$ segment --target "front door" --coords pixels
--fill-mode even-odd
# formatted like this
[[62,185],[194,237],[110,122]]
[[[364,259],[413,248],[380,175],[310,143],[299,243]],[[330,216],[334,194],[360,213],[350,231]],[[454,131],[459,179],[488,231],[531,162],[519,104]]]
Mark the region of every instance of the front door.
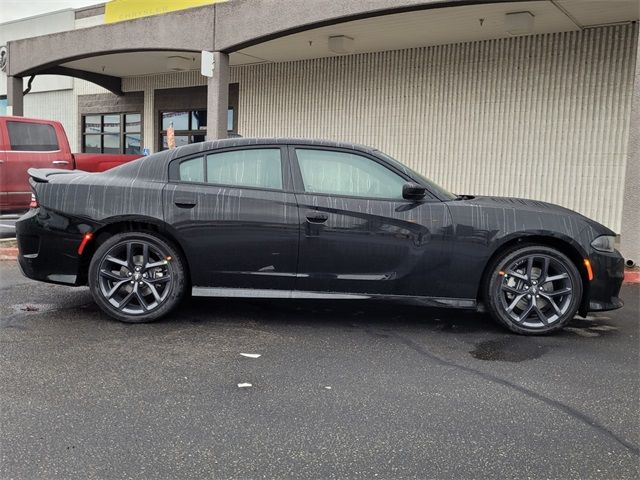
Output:
[[298,239],[298,217],[284,146],[262,146],[248,146],[201,153],[185,159],[177,159],[170,165],[170,181],[164,192],[164,206],[165,220],[175,231],[183,246],[190,265],[193,287],[199,288],[198,294],[220,295],[223,288],[252,289],[255,295],[261,295],[254,290],[289,290],[293,288],[296,270]]
[[304,146],[290,148],[301,222],[300,248],[296,289],[302,291],[399,295],[437,296],[439,292],[439,276],[445,269],[449,258],[451,223],[447,207],[435,197],[428,197],[419,202],[402,199],[402,187],[410,178],[375,157],[345,150]]

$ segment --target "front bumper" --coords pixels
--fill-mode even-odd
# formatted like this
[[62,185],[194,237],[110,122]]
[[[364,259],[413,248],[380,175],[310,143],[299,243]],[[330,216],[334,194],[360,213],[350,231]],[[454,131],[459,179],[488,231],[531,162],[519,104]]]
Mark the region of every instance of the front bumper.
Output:
[[624,258],[617,251],[609,253],[592,250],[589,257],[593,272],[593,279],[589,284],[587,295],[587,301],[583,303],[585,312],[590,311],[605,311],[620,308],[625,304],[619,297],[619,293],[624,279]]
[[92,228],[80,220],[71,218],[52,212],[41,207],[29,211],[16,222],[16,234],[18,246],[18,263],[24,275],[29,278],[45,282],[68,285],[84,285],[86,281],[82,266],[82,258],[78,253],[78,248],[84,233]]

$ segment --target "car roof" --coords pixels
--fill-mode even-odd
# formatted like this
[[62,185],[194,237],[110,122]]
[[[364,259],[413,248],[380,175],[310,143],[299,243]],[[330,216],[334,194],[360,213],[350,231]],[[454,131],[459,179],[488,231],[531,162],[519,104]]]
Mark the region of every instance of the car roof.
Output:
[[208,141],[181,146],[174,149],[161,151],[151,155],[121,165],[104,173],[108,176],[120,176],[134,178],[143,178],[166,181],[168,177],[168,164],[174,160],[216,150],[235,147],[267,145],[297,145],[317,147],[332,147],[372,154],[376,154],[376,149],[359,144],[316,139],[292,138],[252,138],[240,137]]
[[293,145],[316,146],[340,148],[369,153],[373,153],[376,149],[360,144],[319,139],[293,138],[282,137],[278,138],[253,138],[242,137],[238,138],[232,138],[209,141],[187,145],[176,148],[173,152],[172,158],[177,158],[194,154],[205,151],[243,146],[262,145]]

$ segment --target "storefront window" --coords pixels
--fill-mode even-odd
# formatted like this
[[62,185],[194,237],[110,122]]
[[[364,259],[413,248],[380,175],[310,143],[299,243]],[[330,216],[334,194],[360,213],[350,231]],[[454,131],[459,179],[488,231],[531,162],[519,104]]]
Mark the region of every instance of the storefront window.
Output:
[[[193,143],[202,142],[206,140],[207,119],[207,110],[192,110],[194,111],[170,112],[162,112],[160,115],[160,123],[162,127],[160,134],[160,143],[162,151],[168,149],[167,134],[167,129],[173,126],[175,135],[176,147]],[[228,108],[227,123],[227,130],[232,133],[233,130],[235,113],[233,108]]]
[[86,153],[138,154],[142,154],[141,141],[141,115],[138,113],[122,113],[124,114],[83,115],[83,136],[82,151]]
[[161,120],[162,130],[160,134],[161,138],[161,149],[165,150],[169,148],[167,140],[167,129],[173,126],[175,133],[175,139],[176,147],[186,145],[192,143],[203,142],[206,138],[207,115],[206,110],[193,110],[195,111],[172,112],[161,112]]

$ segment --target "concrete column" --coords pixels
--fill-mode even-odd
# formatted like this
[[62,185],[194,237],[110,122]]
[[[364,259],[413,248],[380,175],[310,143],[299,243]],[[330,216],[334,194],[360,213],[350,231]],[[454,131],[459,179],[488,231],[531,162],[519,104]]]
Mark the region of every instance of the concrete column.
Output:
[[635,75],[630,122],[630,130],[627,161],[625,172],[622,219],[620,238],[621,242],[620,249],[623,257],[640,265],[640,32],[636,54]]
[[156,146],[158,139],[158,133],[159,131],[156,126],[155,97],[155,91],[152,86],[146,85],[144,89],[143,125],[143,148],[148,149],[150,153],[154,153],[160,150],[161,146]]
[[8,106],[11,107],[11,114],[17,116],[24,116],[23,85],[23,81],[22,77],[7,76],[7,94]]
[[207,140],[222,139],[227,137],[227,120],[229,80],[229,56],[221,52],[214,52],[214,64],[213,77],[208,79],[207,102]]

